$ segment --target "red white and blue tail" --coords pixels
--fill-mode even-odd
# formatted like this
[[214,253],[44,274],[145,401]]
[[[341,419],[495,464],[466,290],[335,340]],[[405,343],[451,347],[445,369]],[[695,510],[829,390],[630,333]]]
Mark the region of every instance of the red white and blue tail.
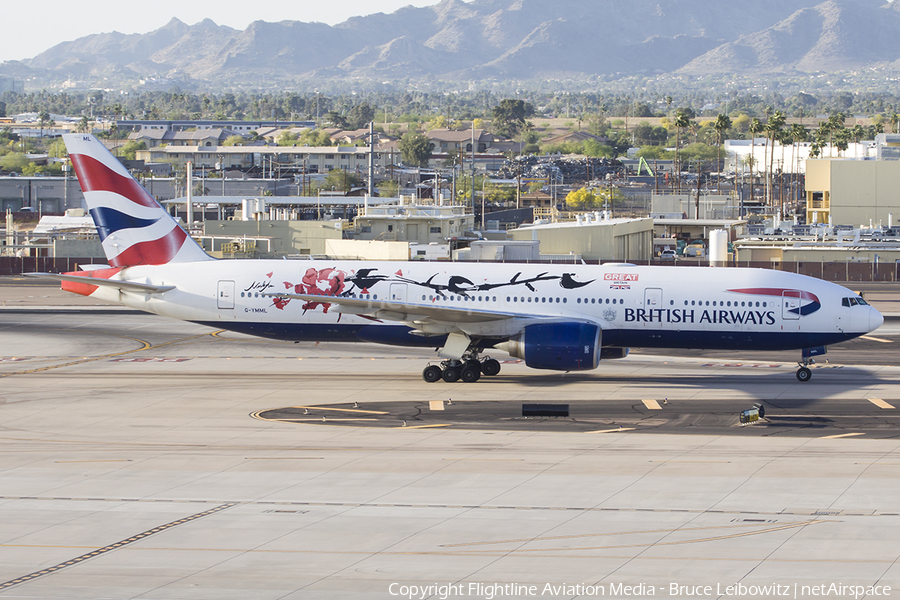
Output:
[[101,239],[109,264],[114,267],[119,267],[213,260],[128,172],[122,164],[93,136],[85,134],[64,134],[63,138],[89,209]]

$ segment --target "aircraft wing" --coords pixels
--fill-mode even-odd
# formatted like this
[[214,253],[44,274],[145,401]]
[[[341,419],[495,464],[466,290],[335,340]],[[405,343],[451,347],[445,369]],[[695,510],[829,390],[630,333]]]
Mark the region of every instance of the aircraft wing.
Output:
[[33,277],[54,279],[56,280],[95,286],[109,287],[125,291],[132,292],[155,294],[160,294],[175,289],[175,286],[163,286],[134,282],[107,279],[96,277],[72,275],[68,274],[46,273],[36,272],[38,273],[23,273],[23,275]]
[[338,305],[336,312],[365,315],[372,315],[385,320],[398,321],[427,321],[449,323],[471,324],[518,318],[531,315],[472,308],[460,308],[384,300],[363,299],[339,296],[309,295],[311,294],[268,293],[260,295],[275,298],[285,298],[296,299],[311,303]]

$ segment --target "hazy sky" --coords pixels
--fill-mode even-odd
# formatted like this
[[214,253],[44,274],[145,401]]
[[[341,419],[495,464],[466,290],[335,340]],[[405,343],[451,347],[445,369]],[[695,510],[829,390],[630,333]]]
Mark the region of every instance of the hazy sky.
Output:
[[188,24],[194,24],[208,17],[219,24],[242,29],[255,20],[273,21],[294,20],[335,24],[351,17],[381,12],[390,13],[404,6],[427,6],[437,4],[439,0],[267,0],[261,2],[174,0],[147,0],[140,2],[128,0],[44,0],[33,3],[16,1],[4,10],[6,25],[0,35],[0,61],[31,58],[60,42],[73,40],[90,34],[115,31],[123,33],[145,33],[159,28],[175,17]]

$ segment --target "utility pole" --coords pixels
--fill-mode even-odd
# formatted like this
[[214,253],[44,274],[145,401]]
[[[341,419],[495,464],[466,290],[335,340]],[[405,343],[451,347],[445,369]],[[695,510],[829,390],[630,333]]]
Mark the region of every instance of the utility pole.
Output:
[[369,198],[374,197],[374,176],[375,172],[374,167],[375,145],[374,124],[373,120],[369,125],[369,144],[368,167],[368,187],[367,191]]

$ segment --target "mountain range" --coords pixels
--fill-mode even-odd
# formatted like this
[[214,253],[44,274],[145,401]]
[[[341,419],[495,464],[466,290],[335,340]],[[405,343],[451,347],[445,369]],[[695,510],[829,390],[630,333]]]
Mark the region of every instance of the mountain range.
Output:
[[719,0],[520,0],[443,0],[426,8],[405,7],[392,13],[355,17],[335,26],[297,21],[253,22],[243,31],[220,25],[208,19],[191,26],[174,19],[160,29],[144,34],[102,33],[63,42],[27,61],[0,63],[0,74],[32,73],[53,78],[137,77],[178,72],[198,81],[217,82],[364,78],[373,80],[431,78],[447,80],[540,79],[668,73],[812,73],[900,64],[900,4],[878,0],[753,0],[749,2],[723,2]]

